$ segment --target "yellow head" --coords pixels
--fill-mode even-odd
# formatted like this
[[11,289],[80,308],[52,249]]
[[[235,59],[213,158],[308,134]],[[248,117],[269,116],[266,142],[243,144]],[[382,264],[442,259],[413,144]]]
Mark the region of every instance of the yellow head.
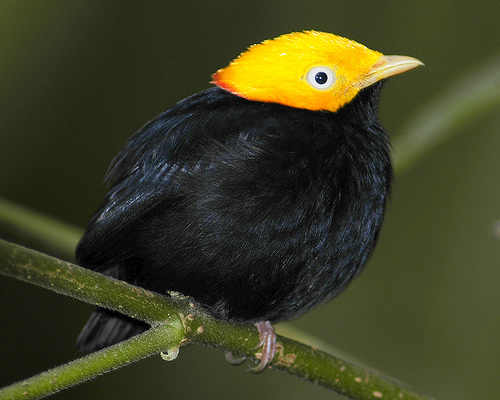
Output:
[[352,100],[360,90],[382,79],[409,70],[423,63],[413,57],[397,56],[385,56],[351,40],[333,34],[313,31],[286,34],[252,46],[229,64],[212,75],[214,84],[238,96],[255,101],[279,103],[288,106],[312,110],[335,111]]

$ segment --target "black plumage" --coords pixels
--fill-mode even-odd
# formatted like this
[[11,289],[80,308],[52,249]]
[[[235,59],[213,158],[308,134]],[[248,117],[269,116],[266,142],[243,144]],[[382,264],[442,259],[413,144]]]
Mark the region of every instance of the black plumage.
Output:
[[[215,87],[185,99],[147,124],[131,138],[115,159],[107,176],[110,188],[101,207],[91,220],[77,251],[77,259],[81,265],[163,294],[174,291],[191,296],[217,318],[252,323],[263,321],[275,322],[295,317],[338,294],[365,264],[374,247],[381,224],[392,175],[388,139],[378,120],[377,111],[381,81],[358,92],[354,99],[336,112],[311,111],[270,103],[247,100]],[[80,350],[89,351],[109,345],[145,329],[145,325],[104,310],[97,310],[78,339]]]

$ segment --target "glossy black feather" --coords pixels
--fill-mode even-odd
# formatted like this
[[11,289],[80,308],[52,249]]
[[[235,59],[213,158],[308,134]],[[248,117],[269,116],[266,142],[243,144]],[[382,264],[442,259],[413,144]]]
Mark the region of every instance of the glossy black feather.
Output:
[[[381,82],[359,92],[353,101],[336,112],[314,112],[275,104],[247,101],[215,87],[188,98],[150,122],[131,138],[114,161],[107,177],[111,187],[102,206],[92,219],[77,251],[78,261],[85,267],[107,273],[159,293],[176,291],[193,297],[217,318],[234,321],[253,322],[266,320],[274,322],[298,316],[312,307],[337,295],[365,264],[373,249],[381,224],[392,175],[387,136],[378,122],[377,108]],[[80,347],[89,350],[109,344],[94,324],[81,332]]]

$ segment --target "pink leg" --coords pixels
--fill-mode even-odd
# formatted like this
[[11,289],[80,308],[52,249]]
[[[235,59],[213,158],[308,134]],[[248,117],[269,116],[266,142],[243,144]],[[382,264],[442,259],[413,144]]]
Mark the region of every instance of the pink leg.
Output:
[[260,359],[260,363],[255,367],[250,369],[252,372],[257,373],[262,371],[272,360],[276,352],[276,337],[274,329],[269,321],[263,321],[255,324],[259,332],[259,337],[260,341],[256,348],[262,348],[262,351]]

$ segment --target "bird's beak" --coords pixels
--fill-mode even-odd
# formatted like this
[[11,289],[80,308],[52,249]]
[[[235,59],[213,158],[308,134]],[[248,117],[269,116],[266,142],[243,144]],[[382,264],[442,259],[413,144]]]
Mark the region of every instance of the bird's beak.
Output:
[[359,85],[360,89],[367,87],[381,80],[407,71],[419,66],[424,66],[423,62],[415,58],[406,56],[392,55],[390,56],[381,56],[377,62],[370,68],[369,72],[361,77],[359,81]]

